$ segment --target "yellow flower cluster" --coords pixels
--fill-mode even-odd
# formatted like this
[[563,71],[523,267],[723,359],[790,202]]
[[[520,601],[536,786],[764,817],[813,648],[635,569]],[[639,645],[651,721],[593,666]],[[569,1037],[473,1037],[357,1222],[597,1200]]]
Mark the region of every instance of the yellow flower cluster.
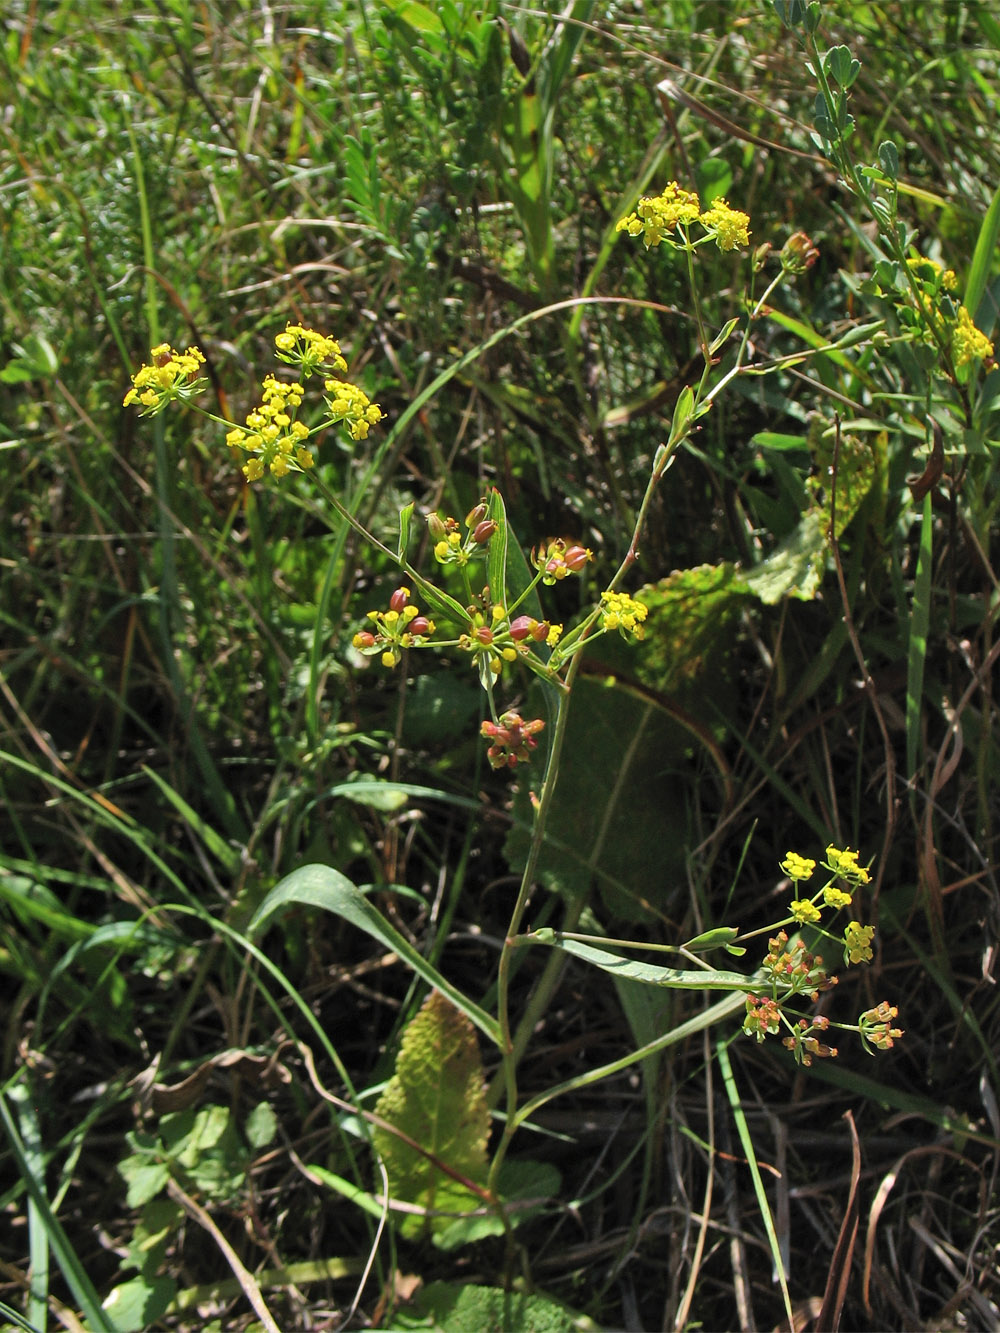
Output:
[[716,200],[710,208],[701,214],[699,220],[708,232],[713,235],[720,251],[728,252],[749,244],[749,216],[745,213],[731,208],[724,198]]
[[874,927],[856,922],[850,922],[845,929],[844,936],[844,953],[845,963],[856,964],[871,961],[873,954],[871,944],[874,934]]
[[789,878],[795,881],[803,881],[809,879],[815,870],[816,866],[815,860],[801,856],[798,852],[790,851],[786,855],[785,860],[781,862],[781,868]]
[[383,415],[380,408],[371,402],[362,389],[348,382],[328,378],[323,385],[329,397],[325,400],[331,419],[335,422],[345,422],[351,436],[355,441],[366,439],[372,426],[378,424]]
[[226,441],[238,459],[240,450],[252,455],[241,469],[250,482],[260,479],[267,468],[276,477],[283,477],[291,470],[307,470],[315,464],[314,455],[304,445],[310,434],[309,428],[294,418],[304,396],[301,384],[277,381],[272,375],[263,381],[262,403],[246,416],[246,429],[237,427],[227,433]]
[[676,181],[671,181],[659,196],[643,197],[636,206],[636,210],[617,222],[616,231],[624,231],[634,237],[641,235],[646,249],[655,247],[665,240],[670,244],[670,234],[679,228],[684,228],[697,221],[713,239],[721,251],[731,251],[749,243],[749,216],[731,207],[725,199],[719,198],[703,213],[697,194],[683,189]]
[[647,617],[648,611],[647,607],[624,593],[605,591],[602,595],[601,624],[604,631],[618,630],[624,639],[631,635],[641,640],[645,632],[643,624]]
[[143,407],[142,416],[151,415],[161,411],[171,400],[191,398],[205,386],[206,381],[198,376],[205,359],[198,347],[191,347],[182,352],[178,352],[165,343],[151,349],[152,364],[145,364],[131,377],[132,386],[125,396],[122,406],[129,406],[138,402]]
[[410,601],[411,590],[407,587],[400,587],[391,594],[388,610],[374,610],[366,613],[376,629],[360,631],[353,636],[352,645],[365,656],[380,654],[383,666],[390,669],[399,664],[404,649],[423,646],[425,639],[436,631],[435,623],[420,612],[419,608]]
[[825,867],[855,887],[869,883],[870,876],[866,868],[860,867],[858,863],[859,852],[847,849],[841,850],[831,845],[826,848],[826,858]]
[[993,357],[994,345],[974,324],[968,310],[964,305],[959,307],[958,315],[955,327],[952,333],[952,354],[957,368],[969,365],[974,361]]
[[908,267],[920,281],[940,287],[949,292],[954,291],[957,286],[957,276],[953,269],[945,270],[939,262],[930,258],[918,255],[908,258],[906,262]]
[[859,1022],[859,1028],[862,1038],[879,1049],[886,1050],[893,1048],[895,1041],[904,1035],[903,1030],[891,1026],[892,1022],[898,1015],[898,1008],[882,1000],[877,1006],[862,1013]]
[[347,371],[347,364],[342,355],[339,343],[334,339],[322,334],[315,330],[297,325],[288,324],[284,332],[275,337],[276,354],[281,361],[301,367],[304,376],[308,376],[321,365],[325,364],[340,372]]
[[632,237],[642,235],[646,249],[658,246],[665,236],[681,225],[692,223],[699,218],[700,204],[697,194],[682,189],[677,182],[670,182],[659,196],[641,198],[635,211],[617,222],[616,231],[627,231]]
[[790,912],[793,918],[801,924],[814,923],[820,920],[821,914],[820,910],[809,899],[795,899],[790,905]]
[[[291,471],[305,471],[315,466],[315,454],[304,445],[314,430],[296,418],[305,393],[301,383],[279,381],[272,374],[263,381],[261,403],[246,416],[244,426],[231,425],[225,438],[235,458],[250,455],[241,470],[248,481],[258,481],[267,471],[279,478]],[[132,386],[124,397],[124,405],[140,404],[143,416],[157,413],[173,400],[191,400],[208,382],[198,374],[205,358],[196,346],[180,353],[164,343],[152,349],[151,364],[143,365],[132,377]],[[346,372],[347,365],[337,341],[314,330],[291,324],[274,338],[277,358],[298,369],[303,380],[315,373]],[[348,382],[326,377],[324,384],[329,419],[320,424],[344,423],[354,441],[366,439],[372,426],[382,420],[383,413],[360,388]]]

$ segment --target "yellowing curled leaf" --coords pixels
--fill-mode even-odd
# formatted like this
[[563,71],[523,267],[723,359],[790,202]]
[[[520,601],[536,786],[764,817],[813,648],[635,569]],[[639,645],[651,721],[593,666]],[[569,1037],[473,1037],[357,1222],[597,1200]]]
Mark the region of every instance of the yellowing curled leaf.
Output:
[[375,1108],[376,1115],[401,1133],[377,1126],[372,1139],[387,1169],[391,1198],[448,1216],[410,1216],[402,1223],[402,1235],[436,1234],[448,1228],[455,1216],[483,1206],[482,1188],[486,1182],[489,1123],[481,1057],[472,1023],[439,992],[433,991],[404,1033],[395,1072]]

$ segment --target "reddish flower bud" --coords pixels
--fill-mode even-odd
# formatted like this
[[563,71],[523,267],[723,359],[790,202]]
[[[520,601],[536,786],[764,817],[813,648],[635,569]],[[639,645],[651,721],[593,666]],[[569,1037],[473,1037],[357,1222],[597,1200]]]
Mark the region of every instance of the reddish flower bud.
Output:
[[488,509],[485,503],[479,502],[469,513],[466,517],[465,521],[467,528],[472,528],[486,519],[488,513]]
[[360,631],[354,635],[352,642],[354,646],[359,649],[369,649],[374,647],[376,641],[374,634],[369,631]]
[[418,615],[409,623],[408,628],[409,632],[415,635],[424,635],[431,632],[431,622],[427,617]]
[[568,569],[575,573],[579,573],[592,558],[592,553],[587,549],[579,545],[571,545],[565,552],[563,558]]
[[401,587],[395,590],[391,596],[389,604],[391,609],[397,612],[401,612],[406,607],[409,600],[409,589]]
[[474,629],[473,636],[482,646],[491,646],[494,640],[494,635],[492,630],[484,625]]
[[486,543],[498,529],[498,525],[496,521],[489,519],[484,519],[478,522],[471,534],[473,542],[480,544]]
[[524,615],[516,618],[510,623],[510,633],[515,642],[521,642],[530,636],[533,636],[533,631],[538,622],[529,616]]
[[819,251],[809,237],[803,232],[795,232],[786,242],[780,254],[782,266],[786,271],[793,273],[802,273],[814,265],[819,256]]

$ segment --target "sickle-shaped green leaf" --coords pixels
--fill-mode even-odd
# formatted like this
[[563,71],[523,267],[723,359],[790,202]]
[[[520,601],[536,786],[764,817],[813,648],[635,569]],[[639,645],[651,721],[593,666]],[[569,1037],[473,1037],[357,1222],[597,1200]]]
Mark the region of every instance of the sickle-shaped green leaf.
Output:
[[555,931],[541,930],[528,937],[536,942],[551,944],[619,978],[627,978],[654,986],[701,991],[705,990],[750,991],[754,989],[755,979],[739,973],[718,971],[714,969],[698,970],[673,969],[629,959],[575,940],[564,939]]
[[350,880],[334,869],[319,864],[299,868],[277,884],[268,894],[253,917],[247,932],[251,936],[262,931],[278,911],[292,904],[321,908],[334,913],[376,939],[431,985],[445,995],[486,1035],[496,1044],[500,1044],[499,1024],[449,982],[383,917]]

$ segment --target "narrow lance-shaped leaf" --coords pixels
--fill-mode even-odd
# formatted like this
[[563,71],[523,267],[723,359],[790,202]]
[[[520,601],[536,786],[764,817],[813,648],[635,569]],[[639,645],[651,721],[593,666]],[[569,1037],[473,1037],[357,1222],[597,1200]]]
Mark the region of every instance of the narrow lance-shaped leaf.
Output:
[[441,991],[482,1031],[499,1045],[499,1027],[495,1020],[443,977],[378,911],[349,879],[330,867],[312,865],[299,868],[273,888],[258,909],[247,930],[251,936],[265,927],[279,910],[293,904],[323,908],[340,916],[379,941],[432,986]]

